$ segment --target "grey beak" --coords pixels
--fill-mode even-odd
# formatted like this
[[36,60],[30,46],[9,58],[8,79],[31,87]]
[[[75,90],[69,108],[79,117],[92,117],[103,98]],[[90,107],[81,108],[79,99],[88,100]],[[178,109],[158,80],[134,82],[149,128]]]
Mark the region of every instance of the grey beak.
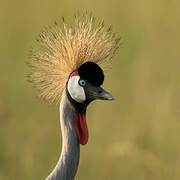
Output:
[[108,100],[114,100],[114,98],[110,93],[106,91],[102,88],[101,89],[101,94],[100,92],[97,99]]
[[87,95],[92,99],[96,99],[107,100],[114,100],[114,98],[110,93],[106,91],[102,88],[100,87],[90,86],[86,91]]

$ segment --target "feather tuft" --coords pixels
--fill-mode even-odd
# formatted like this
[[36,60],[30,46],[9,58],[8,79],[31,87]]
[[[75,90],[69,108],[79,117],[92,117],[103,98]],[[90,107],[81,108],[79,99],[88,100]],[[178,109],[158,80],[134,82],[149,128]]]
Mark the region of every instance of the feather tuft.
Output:
[[86,12],[84,13],[79,13],[75,14],[74,19],[74,25],[67,25],[64,20],[64,16],[62,19],[62,24],[55,21],[53,25],[48,27],[44,28],[36,39],[36,45],[31,51],[31,60],[29,64],[30,70],[31,71],[28,77],[28,81],[33,83],[35,87],[39,90],[39,97],[50,102],[50,103],[54,102],[58,103],[61,98],[61,94],[63,90],[66,86],[67,81],[71,72],[79,68],[83,64],[88,61],[91,61],[95,63],[100,64],[105,61],[110,60],[117,50],[119,46],[119,40],[121,39],[116,37],[115,33],[112,32],[112,27],[106,28],[103,21],[96,18],[91,14]]

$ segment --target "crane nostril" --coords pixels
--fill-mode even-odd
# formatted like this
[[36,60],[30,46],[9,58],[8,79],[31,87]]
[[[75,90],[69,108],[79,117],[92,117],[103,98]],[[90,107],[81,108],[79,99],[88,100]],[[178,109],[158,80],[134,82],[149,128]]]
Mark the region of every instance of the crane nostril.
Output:
[[98,94],[101,94],[103,92],[100,90],[99,89]]

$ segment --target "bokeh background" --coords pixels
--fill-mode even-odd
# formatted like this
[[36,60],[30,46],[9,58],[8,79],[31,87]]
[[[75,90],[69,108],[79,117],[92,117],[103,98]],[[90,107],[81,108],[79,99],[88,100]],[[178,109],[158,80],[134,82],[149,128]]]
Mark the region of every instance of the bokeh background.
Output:
[[0,180],[40,180],[45,178],[55,166],[59,157],[61,149],[61,134],[59,124],[59,116],[58,107],[40,103],[36,97],[36,93],[26,81],[25,75],[29,71],[25,64],[28,59],[28,53],[33,41],[43,27],[59,19],[63,16],[70,20],[77,10],[85,10],[92,11],[94,15],[105,20],[107,25],[112,24],[115,32],[122,36],[122,43],[118,55],[113,58],[112,68],[105,72],[106,77],[104,87],[111,92],[117,99],[113,102],[103,102],[99,101],[92,103],[88,109],[87,118],[90,136],[88,145],[81,147],[81,158],[76,180],[180,180],[180,84],[179,80],[180,72],[180,2],[176,0],[169,1],[165,0],[154,1],[132,0],[125,1],[111,0],[75,0],[33,0],[29,1],[21,0],[1,0],[0,11]]

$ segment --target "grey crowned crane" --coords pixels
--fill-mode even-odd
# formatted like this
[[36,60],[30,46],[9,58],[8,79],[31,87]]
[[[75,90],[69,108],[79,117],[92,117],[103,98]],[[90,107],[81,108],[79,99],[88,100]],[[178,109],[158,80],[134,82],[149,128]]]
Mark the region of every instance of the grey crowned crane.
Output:
[[51,26],[43,30],[37,39],[37,42],[31,51],[30,72],[28,79],[39,90],[40,98],[44,99],[50,102],[60,103],[60,121],[62,137],[62,151],[58,163],[50,175],[45,180],[73,180],[77,171],[80,155],[80,144],[85,145],[88,140],[88,130],[86,120],[86,110],[89,103],[96,99],[109,100],[114,100],[113,96],[102,88],[101,86],[104,80],[104,75],[103,71],[99,65],[106,61],[110,60],[118,48],[119,44],[119,40],[113,32],[111,28],[106,28],[103,21],[97,19],[90,14],[86,13],[77,13],[74,18],[74,23],[71,27],[67,25],[64,20],[60,24],[56,22]]

